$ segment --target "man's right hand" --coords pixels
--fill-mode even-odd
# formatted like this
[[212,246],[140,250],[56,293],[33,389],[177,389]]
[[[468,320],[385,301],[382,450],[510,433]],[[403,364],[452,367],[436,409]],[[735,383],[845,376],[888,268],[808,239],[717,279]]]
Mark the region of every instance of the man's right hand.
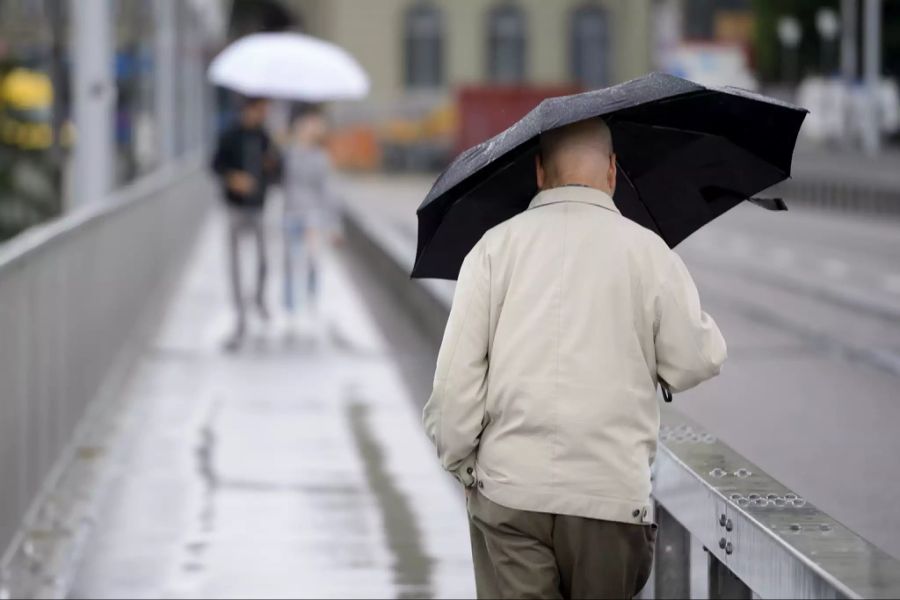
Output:
[[247,196],[253,193],[256,188],[256,181],[254,177],[245,171],[230,171],[226,177],[226,185],[230,192],[243,196]]

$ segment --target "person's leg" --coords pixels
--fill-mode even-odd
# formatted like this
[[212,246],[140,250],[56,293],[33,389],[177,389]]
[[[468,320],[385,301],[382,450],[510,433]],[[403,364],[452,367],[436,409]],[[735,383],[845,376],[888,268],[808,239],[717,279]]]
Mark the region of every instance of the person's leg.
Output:
[[264,212],[260,209],[258,212],[248,215],[250,226],[256,241],[257,253],[257,283],[255,300],[259,314],[264,319],[268,319],[269,315],[265,300],[265,291],[268,268],[268,262],[266,238],[265,231]]
[[246,323],[245,307],[243,299],[241,279],[240,252],[240,242],[242,226],[241,214],[235,209],[229,208],[227,214],[227,237],[226,242],[228,247],[229,265],[229,275],[232,300],[236,314],[235,330],[226,343],[226,348],[235,349],[241,342],[245,333]]
[[[561,599],[559,572],[552,544],[554,515],[510,509],[492,502],[477,491],[469,498],[469,513],[472,524],[483,537],[486,556],[493,568],[496,589],[490,590],[490,579],[485,577],[484,556],[480,555],[481,568],[476,564],[476,578],[481,571],[483,585],[478,588],[478,597]],[[473,559],[476,546],[473,538]],[[493,593],[487,596],[481,594]]]
[[318,291],[319,283],[319,258],[321,239],[321,235],[318,229],[311,228],[306,232],[305,241],[307,272],[307,278],[306,282],[308,303],[312,309],[317,308]]
[[469,522],[470,538],[475,579],[477,598],[488,598],[492,599],[501,597],[493,564],[488,553],[485,537],[470,515]]
[[641,590],[649,577],[652,564],[656,533],[655,527],[569,516],[558,516],[553,535],[553,542],[558,562],[564,597],[576,599],[585,598],[632,598]]
[[284,256],[284,279],[283,283],[285,308],[288,312],[293,314],[296,307],[294,282],[295,272],[294,274],[295,264],[294,257],[297,242],[294,221],[287,216],[284,221],[283,234]]

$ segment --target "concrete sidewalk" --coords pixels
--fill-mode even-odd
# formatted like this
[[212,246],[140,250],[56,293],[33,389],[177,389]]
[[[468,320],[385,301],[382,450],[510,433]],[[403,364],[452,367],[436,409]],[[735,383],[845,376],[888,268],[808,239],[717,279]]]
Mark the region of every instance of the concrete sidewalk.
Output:
[[[389,351],[350,277],[340,251],[325,263],[320,314],[290,329],[277,316],[271,324],[252,323],[247,347],[232,355],[220,351],[232,320],[225,287],[223,224],[217,220],[207,225],[158,338],[148,347],[128,391],[124,447],[115,455],[116,476],[72,591],[72,597],[112,598],[309,597],[474,597],[465,513],[461,491],[439,468],[432,448],[421,432],[418,410],[404,386]],[[268,298],[280,298],[280,282],[273,276]],[[272,243],[271,259],[280,256]],[[281,261],[272,260],[274,275]]]

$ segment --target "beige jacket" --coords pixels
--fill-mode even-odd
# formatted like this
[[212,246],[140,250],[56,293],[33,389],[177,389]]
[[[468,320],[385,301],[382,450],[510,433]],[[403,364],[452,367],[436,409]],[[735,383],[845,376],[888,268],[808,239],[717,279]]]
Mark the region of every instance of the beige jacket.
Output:
[[714,321],[701,310],[698,292],[683,262],[657,235],[621,216],[608,194],[584,187],[563,187],[539,193],[523,213],[489,230],[463,262],[436,369],[433,393],[424,411],[424,424],[444,466],[468,486],[476,482],[487,498],[509,508],[634,523],[649,520],[650,468],[656,453],[659,424],[657,379],[665,380],[673,391],[683,391],[717,374],[727,354],[724,340]]

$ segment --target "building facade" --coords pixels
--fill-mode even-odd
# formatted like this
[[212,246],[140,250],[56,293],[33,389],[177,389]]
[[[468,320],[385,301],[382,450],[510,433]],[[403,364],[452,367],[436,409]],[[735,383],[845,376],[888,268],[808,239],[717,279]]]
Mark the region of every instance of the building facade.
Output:
[[[370,76],[371,92],[363,101],[329,104],[336,130],[333,153],[340,165],[352,168],[434,169],[443,166],[459,149],[493,135],[524,114],[543,97],[605,87],[642,75],[653,69],[652,8],[662,0],[279,0],[236,0],[232,14],[232,37],[236,37],[255,29],[271,30],[296,29],[333,42],[352,53]],[[287,109],[281,109],[270,124],[276,131],[285,129]]]
[[552,85],[577,84],[586,88],[601,87],[641,75],[651,69],[650,14],[653,0],[286,0],[307,32],[333,41],[349,50],[364,66],[372,78],[372,103],[390,103],[411,95],[446,94],[463,85],[496,84]]

